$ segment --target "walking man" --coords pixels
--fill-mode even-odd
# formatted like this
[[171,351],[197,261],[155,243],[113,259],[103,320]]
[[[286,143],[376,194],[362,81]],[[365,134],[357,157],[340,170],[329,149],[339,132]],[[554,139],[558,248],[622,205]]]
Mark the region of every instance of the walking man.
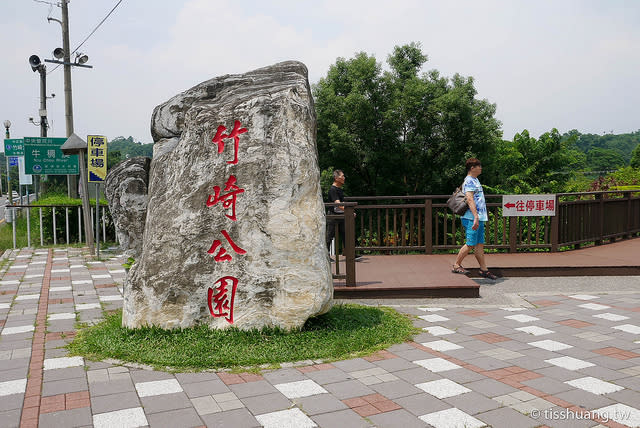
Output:
[[482,166],[480,161],[475,158],[471,158],[466,161],[467,175],[463,184],[463,192],[465,192],[468,209],[461,219],[466,235],[466,244],[460,249],[455,262],[452,268],[452,273],[463,274],[468,274],[468,271],[462,266],[462,262],[472,249],[474,250],[474,255],[480,266],[480,276],[493,280],[498,278],[488,270],[485,260],[484,253],[484,237],[485,223],[488,219],[486,204],[482,186],[477,178],[482,172]]

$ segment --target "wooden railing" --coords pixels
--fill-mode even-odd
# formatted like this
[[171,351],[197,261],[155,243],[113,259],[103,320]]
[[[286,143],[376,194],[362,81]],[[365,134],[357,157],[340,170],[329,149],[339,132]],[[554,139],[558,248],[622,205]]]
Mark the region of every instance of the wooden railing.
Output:
[[344,220],[345,239],[344,246],[345,274],[340,273],[340,234],[338,230],[338,224],[334,224],[335,230],[335,246],[336,250],[335,255],[335,261],[332,274],[334,279],[344,279],[347,286],[356,286],[355,253],[355,217],[354,209],[358,203],[350,202],[345,202],[341,203],[325,203],[325,213],[329,209],[338,206],[344,206],[344,213],[340,214],[326,214],[327,221],[332,220]]
[[[485,248],[512,251],[556,251],[578,247],[583,244],[592,242],[598,245],[605,242],[640,235],[640,188],[638,192],[624,191],[565,193],[556,195],[556,215],[532,217],[502,217],[502,195],[485,195],[489,218],[485,228]],[[387,253],[410,252],[420,252],[430,254],[437,250],[444,251],[458,249],[464,242],[464,232],[461,227],[459,216],[453,215],[446,205],[447,195],[418,195],[414,196],[350,197],[346,201],[356,202],[355,232],[352,238],[346,236],[347,242],[351,239],[355,240],[355,250]]]

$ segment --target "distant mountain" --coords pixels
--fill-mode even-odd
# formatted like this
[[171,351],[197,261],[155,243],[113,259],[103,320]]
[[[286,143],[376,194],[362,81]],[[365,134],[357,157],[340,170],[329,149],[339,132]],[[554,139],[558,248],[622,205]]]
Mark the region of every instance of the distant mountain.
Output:
[[575,145],[578,149],[588,155],[592,150],[596,153],[603,153],[610,150],[614,151],[621,156],[624,161],[625,165],[629,164],[632,155],[632,151],[640,144],[640,130],[632,133],[620,134],[606,134],[602,135],[592,134],[582,134],[576,130],[572,130],[562,136],[568,138],[575,135],[577,138]]

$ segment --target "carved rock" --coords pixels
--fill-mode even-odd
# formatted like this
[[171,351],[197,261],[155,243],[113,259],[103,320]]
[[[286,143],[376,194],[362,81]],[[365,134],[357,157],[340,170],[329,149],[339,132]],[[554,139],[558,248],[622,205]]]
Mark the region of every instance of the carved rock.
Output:
[[[301,326],[311,316],[325,312],[331,307],[333,288],[329,262],[324,241],[325,219],[320,187],[316,143],[316,118],[305,65],[297,62],[284,62],[239,75],[227,75],[204,82],[172,98],[154,110],[152,118],[154,153],[150,171],[148,209],[141,256],[131,268],[126,288],[122,323],[129,327],[152,325],[169,328],[206,324],[213,328],[226,328],[232,325],[244,329],[277,326],[288,329]],[[238,131],[237,164],[233,134]],[[235,222],[232,198],[224,198],[235,191]],[[232,294],[234,281],[228,278],[237,278],[237,287]],[[216,198],[215,186],[219,189],[219,202]]]
[[109,208],[115,225],[117,237],[121,247],[128,256],[138,258],[142,251],[143,234],[145,225],[147,206],[147,194],[150,164],[151,159],[147,157],[134,157],[123,161],[110,170],[105,180],[105,195],[109,203]]

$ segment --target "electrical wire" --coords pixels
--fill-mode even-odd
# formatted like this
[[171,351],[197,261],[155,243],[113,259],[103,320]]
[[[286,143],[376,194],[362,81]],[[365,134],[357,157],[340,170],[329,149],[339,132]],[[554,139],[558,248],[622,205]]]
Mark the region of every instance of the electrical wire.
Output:
[[94,29],[72,52],[70,53],[72,54],[76,52],[97,30],[109,17],[122,2],[124,0],[119,0],[116,4],[111,10]]
[[[87,37],[70,53],[70,56],[77,51],[98,29],[109,17],[122,2],[124,0],[118,0],[118,1],[108,14],[101,20]],[[47,73],[48,75],[52,73],[60,67],[60,63],[56,67]],[[42,0],[33,0],[35,1],[45,3],[49,3]]]

